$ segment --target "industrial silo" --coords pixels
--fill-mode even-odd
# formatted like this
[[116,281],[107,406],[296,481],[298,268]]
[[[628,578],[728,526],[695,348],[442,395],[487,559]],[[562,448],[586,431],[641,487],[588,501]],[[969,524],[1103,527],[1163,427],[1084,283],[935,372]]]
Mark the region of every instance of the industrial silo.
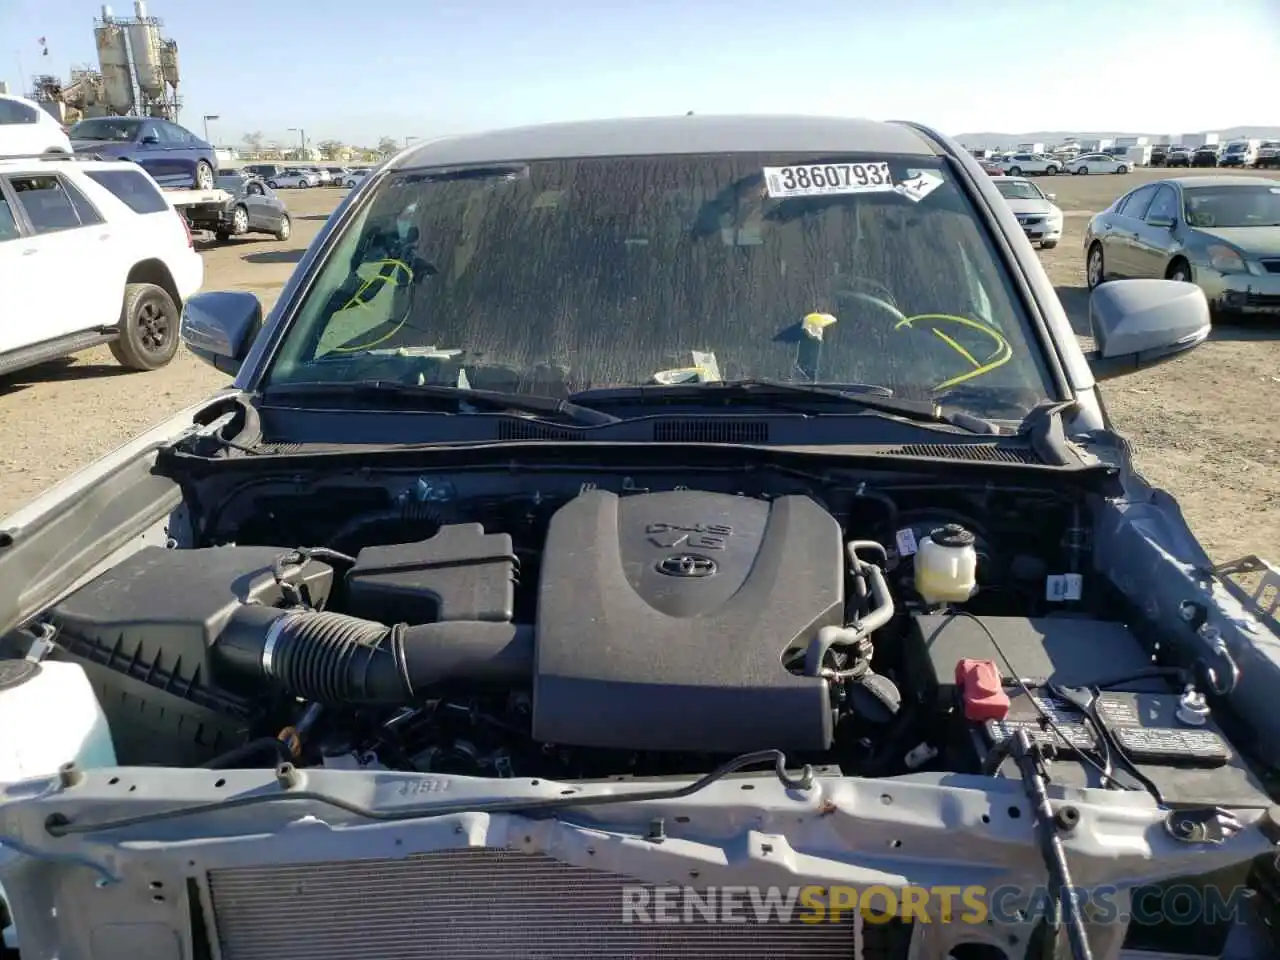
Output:
[[163,75],[165,82],[176,91],[179,86],[180,76],[177,41],[169,39],[162,41],[161,52],[161,63]]
[[95,37],[102,77],[102,97],[109,108],[119,114],[128,114],[135,106],[133,83],[124,28],[112,22],[112,13],[110,7],[104,6],[102,10],[102,24],[95,29]]
[[129,41],[133,56],[137,84],[145,99],[158,99],[164,97],[165,87],[160,39],[158,25],[148,14],[144,0],[135,0],[135,22],[128,27]]

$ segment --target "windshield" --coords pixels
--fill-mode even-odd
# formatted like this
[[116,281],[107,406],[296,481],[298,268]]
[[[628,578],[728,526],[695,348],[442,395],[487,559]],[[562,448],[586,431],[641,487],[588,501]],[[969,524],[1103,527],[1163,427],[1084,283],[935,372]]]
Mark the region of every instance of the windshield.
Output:
[[[881,157],[814,161],[808,157],[734,154],[572,159],[450,171],[402,172],[381,182],[329,253],[277,354],[266,383],[387,379],[559,396],[590,388],[701,380],[756,378],[884,385],[903,397],[929,398],[963,384],[966,408],[1028,409],[1047,395],[1047,375],[1025,315],[971,205],[940,161]],[[909,178],[922,188],[916,200],[894,186]],[[807,187],[826,195],[796,196]]]
[[1188,223],[1194,227],[1215,228],[1262,226],[1280,226],[1280,181],[1272,184],[1202,187],[1185,189],[1185,216]]
[[119,142],[131,142],[136,138],[140,124],[140,120],[125,118],[96,118],[82,121],[72,127],[69,135],[71,139]]
[[1040,200],[1045,198],[1037,186],[1027,181],[1016,181],[997,181],[996,185],[1003,198],[1010,200]]

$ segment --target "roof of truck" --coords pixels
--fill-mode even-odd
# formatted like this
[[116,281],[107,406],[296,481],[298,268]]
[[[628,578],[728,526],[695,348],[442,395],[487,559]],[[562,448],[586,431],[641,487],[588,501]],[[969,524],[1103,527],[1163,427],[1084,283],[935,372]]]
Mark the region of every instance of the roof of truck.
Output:
[[584,157],[751,152],[801,152],[862,153],[934,157],[943,152],[935,141],[905,123],[846,118],[793,115],[743,115],[733,116],[689,115],[676,117],[613,119],[536,125],[447,137],[419,143],[403,151],[391,165],[397,169],[430,166]]

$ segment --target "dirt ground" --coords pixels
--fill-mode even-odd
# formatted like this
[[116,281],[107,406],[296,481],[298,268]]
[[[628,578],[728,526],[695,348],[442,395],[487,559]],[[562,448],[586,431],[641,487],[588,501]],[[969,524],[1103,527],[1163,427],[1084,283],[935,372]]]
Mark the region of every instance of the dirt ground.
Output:
[[[1152,483],[1170,490],[1181,502],[1190,524],[1216,561],[1252,552],[1280,560],[1280,323],[1216,328],[1212,340],[1185,358],[1105,384],[1104,396],[1117,425],[1136,445],[1139,467]],[[227,378],[182,350],[168,368],[145,374],[124,374],[105,347],[0,379],[0,518],[76,469],[113,449],[141,430],[224,384]],[[267,310],[343,190],[318,188],[283,192],[294,219],[293,237],[284,243],[255,236],[204,250],[207,290],[234,289],[256,292]],[[1169,171],[1141,170],[1125,176],[1062,176],[1042,181],[1066,213],[1066,233],[1060,247],[1040,254],[1079,335],[1088,335],[1087,303],[1081,238],[1089,217],[1135,183],[1167,176]]]

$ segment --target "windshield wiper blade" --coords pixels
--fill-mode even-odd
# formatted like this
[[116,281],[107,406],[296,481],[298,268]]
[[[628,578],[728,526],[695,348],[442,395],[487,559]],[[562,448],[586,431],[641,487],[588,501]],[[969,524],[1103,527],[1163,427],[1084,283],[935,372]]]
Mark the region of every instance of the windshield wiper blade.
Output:
[[723,381],[715,381],[668,385],[652,384],[617,389],[609,388],[581,391],[570,396],[570,400],[621,401],[644,402],[646,398],[661,399],[697,399],[713,397],[765,401],[782,398],[800,398],[821,402],[834,401],[859,407],[864,410],[903,418],[916,422],[955,426],[973,433],[998,433],[998,428],[983,419],[970,414],[945,411],[934,401],[894,397],[888,387],[864,384],[821,384],[757,378]]
[[265,390],[260,396],[267,401],[290,398],[345,399],[376,402],[390,400],[400,403],[431,405],[481,406],[498,412],[511,411],[564,419],[583,426],[602,426],[620,422],[620,418],[566,399],[434,384],[411,385],[392,381],[370,381],[350,382],[313,382],[284,384]]

